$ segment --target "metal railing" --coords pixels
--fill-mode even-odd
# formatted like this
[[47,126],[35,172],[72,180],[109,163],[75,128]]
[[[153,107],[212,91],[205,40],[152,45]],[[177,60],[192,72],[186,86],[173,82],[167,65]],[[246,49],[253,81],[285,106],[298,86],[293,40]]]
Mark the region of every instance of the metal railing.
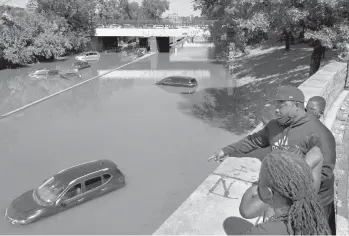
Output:
[[215,21],[211,20],[204,20],[188,22],[179,22],[167,20],[125,20],[107,19],[103,19],[105,20],[101,20],[96,24],[99,25],[107,26],[114,25],[121,25],[119,26],[130,25],[136,27],[142,27],[146,26],[149,27],[153,27],[154,25],[167,26],[171,27],[172,26],[206,26],[210,25]]

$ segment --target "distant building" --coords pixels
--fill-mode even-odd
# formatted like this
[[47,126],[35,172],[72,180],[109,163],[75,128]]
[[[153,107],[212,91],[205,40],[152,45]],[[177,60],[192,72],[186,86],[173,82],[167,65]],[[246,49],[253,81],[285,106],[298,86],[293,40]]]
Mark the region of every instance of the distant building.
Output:
[[170,22],[175,24],[177,23],[181,23],[181,21],[180,16],[176,13],[172,13],[174,14],[170,14],[169,13],[168,18]]

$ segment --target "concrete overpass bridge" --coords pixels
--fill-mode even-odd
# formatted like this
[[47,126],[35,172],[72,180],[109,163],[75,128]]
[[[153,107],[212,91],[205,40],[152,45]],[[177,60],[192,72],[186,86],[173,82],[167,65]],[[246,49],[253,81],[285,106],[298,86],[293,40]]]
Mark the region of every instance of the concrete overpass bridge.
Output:
[[105,44],[112,44],[117,47],[118,43],[118,38],[123,37],[139,37],[139,41],[140,45],[147,47],[149,46],[152,52],[170,52],[170,43],[178,38],[189,37],[193,43],[194,36],[200,35],[204,31],[201,29],[193,28],[189,28],[167,29],[166,28],[160,29],[153,28],[149,29],[141,28],[96,28],[95,34],[92,38],[92,48],[99,51],[103,50]]

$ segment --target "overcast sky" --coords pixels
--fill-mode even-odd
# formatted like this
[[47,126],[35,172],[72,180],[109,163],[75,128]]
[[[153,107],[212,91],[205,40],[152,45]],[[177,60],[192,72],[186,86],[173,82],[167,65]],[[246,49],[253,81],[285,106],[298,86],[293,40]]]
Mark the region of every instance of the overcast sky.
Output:
[[[194,11],[193,8],[192,4],[192,0],[169,0],[170,2],[170,10],[164,13],[164,16],[168,15],[170,13],[177,13],[181,16],[188,16],[192,14],[196,16],[198,16],[200,15],[200,11]],[[8,2],[5,4],[21,7],[25,7],[28,0],[11,0],[7,2],[7,0],[0,0],[0,3]],[[128,0],[131,1],[135,1],[141,3],[142,0]],[[70,0],[66,0],[68,1]]]

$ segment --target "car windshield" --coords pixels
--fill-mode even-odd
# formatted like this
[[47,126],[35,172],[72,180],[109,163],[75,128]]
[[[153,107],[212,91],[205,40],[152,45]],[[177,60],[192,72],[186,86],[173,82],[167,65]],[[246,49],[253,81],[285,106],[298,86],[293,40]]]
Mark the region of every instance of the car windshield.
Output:
[[74,65],[72,66],[79,66],[83,64],[80,62],[76,62],[72,64]]
[[64,191],[65,187],[61,182],[52,177],[40,186],[36,191],[39,200],[47,204],[50,204],[56,201],[62,192]]

